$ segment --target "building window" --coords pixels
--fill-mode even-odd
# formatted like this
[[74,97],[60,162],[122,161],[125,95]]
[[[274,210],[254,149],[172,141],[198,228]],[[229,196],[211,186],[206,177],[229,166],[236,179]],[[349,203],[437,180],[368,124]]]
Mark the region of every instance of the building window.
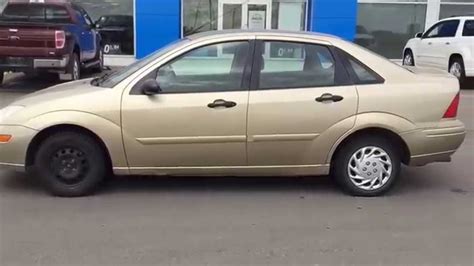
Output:
[[355,41],[356,43],[388,58],[400,58],[403,49],[406,43],[409,39],[414,37],[416,33],[423,31],[425,24],[427,5],[427,0],[411,0],[399,1],[395,0],[383,1],[369,1],[359,0],[358,11],[358,16]]
[[471,15],[470,16],[474,15],[474,1],[472,0],[441,0],[440,15],[440,19],[455,16]]
[[255,29],[253,30],[266,29],[299,30],[306,30],[307,0],[255,0],[251,1],[245,0],[182,0],[183,8],[183,26],[182,30],[183,36],[187,36],[196,33],[214,30],[239,29]]
[[86,10],[92,22],[96,24],[98,30],[101,34],[104,48],[104,53],[107,55],[135,55],[134,9],[134,0],[73,0],[74,3]]

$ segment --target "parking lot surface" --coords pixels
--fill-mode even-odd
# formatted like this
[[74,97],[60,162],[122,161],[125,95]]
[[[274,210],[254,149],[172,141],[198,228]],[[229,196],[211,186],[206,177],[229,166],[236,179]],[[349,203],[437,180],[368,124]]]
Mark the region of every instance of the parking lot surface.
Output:
[[[462,91],[460,117],[466,124],[468,131],[467,139],[450,163],[441,163],[418,168],[403,168],[401,177],[395,189],[385,197],[371,198],[360,198],[343,195],[332,183],[329,177],[281,178],[213,178],[191,177],[187,178],[117,177],[110,180],[104,189],[94,196],[74,199],[55,198],[45,194],[35,177],[0,170],[0,265],[223,265],[354,265],[408,264],[441,265],[474,265],[474,91]],[[6,104],[21,94],[38,89],[39,82],[31,81],[19,88],[10,83],[0,90],[0,105]]]

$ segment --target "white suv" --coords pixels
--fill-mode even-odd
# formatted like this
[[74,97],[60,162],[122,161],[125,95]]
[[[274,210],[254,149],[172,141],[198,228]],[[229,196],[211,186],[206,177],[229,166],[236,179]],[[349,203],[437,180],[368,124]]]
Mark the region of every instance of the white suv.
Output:
[[409,40],[403,52],[403,65],[426,67],[433,67],[445,70],[459,78],[461,83],[466,83],[466,77],[474,77],[474,16],[464,16],[460,17],[453,17],[441,20],[435,24],[423,33],[418,33],[415,38]]

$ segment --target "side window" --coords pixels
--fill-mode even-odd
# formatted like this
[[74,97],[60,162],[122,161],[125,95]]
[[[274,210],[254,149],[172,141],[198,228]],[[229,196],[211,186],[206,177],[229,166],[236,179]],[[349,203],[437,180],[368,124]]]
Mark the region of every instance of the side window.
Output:
[[[232,42],[209,45],[196,49],[185,54],[160,67],[156,74],[156,78],[163,93],[179,93],[233,91],[241,89],[247,57],[249,53],[249,42],[243,41],[241,42]],[[225,55],[221,52],[225,50]]]
[[463,36],[474,36],[474,20],[466,20],[463,31]]
[[441,22],[434,26],[424,34],[423,38],[432,38],[451,37],[455,37],[460,21],[458,20],[448,20],[450,21],[445,21]]
[[352,56],[342,50],[338,49],[338,53],[344,62],[347,70],[350,74],[354,83],[359,85],[370,84],[375,84],[384,83],[385,81],[383,78],[367,66]]
[[273,89],[296,88],[317,87],[332,86],[337,85],[336,78],[336,62],[328,47],[321,45],[272,41],[263,42],[265,48],[269,53],[263,52],[261,56],[262,61],[260,74],[259,85],[259,89]]

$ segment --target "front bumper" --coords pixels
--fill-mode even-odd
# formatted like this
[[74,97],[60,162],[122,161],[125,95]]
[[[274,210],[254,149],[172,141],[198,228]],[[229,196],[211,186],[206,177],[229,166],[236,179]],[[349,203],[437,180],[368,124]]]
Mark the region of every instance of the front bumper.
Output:
[[466,131],[464,126],[459,120],[449,121],[445,127],[422,129],[406,133],[401,135],[409,147],[411,155],[409,165],[412,166],[421,166],[435,162],[450,162],[452,156],[462,144],[466,135]]
[[37,131],[23,126],[18,126],[0,125],[0,134],[4,134],[12,136],[11,140],[7,143],[0,143],[0,168],[10,168],[19,171],[25,171],[25,163],[28,147],[34,137],[37,133]]

